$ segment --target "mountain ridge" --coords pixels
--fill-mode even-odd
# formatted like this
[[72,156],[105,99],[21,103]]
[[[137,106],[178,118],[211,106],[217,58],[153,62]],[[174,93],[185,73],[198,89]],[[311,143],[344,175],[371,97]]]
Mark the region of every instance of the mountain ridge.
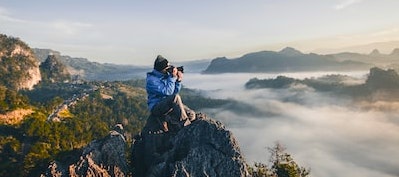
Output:
[[334,55],[321,55],[313,53],[305,54],[291,47],[287,47],[278,52],[272,51],[264,51],[249,53],[238,58],[228,59],[225,57],[219,57],[214,59],[203,73],[219,73],[250,72],[289,72],[312,71],[320,71],[333,70],[337,71],[346,70],[362,70],[370,68],[372,64],[359,61],[353,61],[349,59],[337,60]]
[[312,50],[311,52],[323,54],[332,54],[337,53],[348,52],[364,54],[368,53],[373,50],[376,49],[385,54],[389,53],[396,48],[399,47],[399,40],[392,40],[390,41],[386,41],[376,42],[364,44],[348,46],[344,47],[334,48],[323,48]]

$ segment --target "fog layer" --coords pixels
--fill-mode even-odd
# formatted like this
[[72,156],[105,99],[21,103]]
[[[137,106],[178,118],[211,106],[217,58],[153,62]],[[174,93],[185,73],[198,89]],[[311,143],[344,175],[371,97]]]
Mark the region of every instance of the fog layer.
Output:
[[[213,75],[187,74],[184,81],[186,87],[203,90],[205,95],[214,98],[230,98],[251,105],[258,110],[256,114],[247,113],[243,115],[225,108],[202,110],[216,119],[221,121],[231,130],[238,140],[245,157],[249,163],[256,162],[267,163],[269,156],[266,147],[272,147],[275,141],[279,141],[287,147],[287,152],[291,154],[296,162],[302,166],[311,168],[311,175],[316,177],[355,176],[372,177],[376,176],[389,177],[399,176],[399,150],[399,114],[398,103],[382,103],[390,109],[373,109],[374,104],[362,103],[356,103],[350,100],[323,93],[318,93],[305,86],[298,86],[286,89],[266,89],[248,90],[244,89],[245,82],[254,77],[261,79],[274,77],[277,75],[269,74],[258,75],[254,74],[231,74]],[[316,77],[332,73],[322,73],[303,73],[299,74],[289,73],[282,75],[301,79],[308,77]],[[357,72],[355,73],[343,73],[364,79],[366,72]]]

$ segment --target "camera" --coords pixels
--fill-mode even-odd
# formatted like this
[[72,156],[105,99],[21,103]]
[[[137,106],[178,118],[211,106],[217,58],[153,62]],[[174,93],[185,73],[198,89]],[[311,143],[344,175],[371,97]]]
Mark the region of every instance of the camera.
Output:
[[[177,70],[183,73],[184,73],[184,67],[182,66],[178,66],[180,67],[175,67],[177,68]],[[173,66],[173,65],[171,66],[166,70],[170,73],[172,73],[174,68],[176,68]]]

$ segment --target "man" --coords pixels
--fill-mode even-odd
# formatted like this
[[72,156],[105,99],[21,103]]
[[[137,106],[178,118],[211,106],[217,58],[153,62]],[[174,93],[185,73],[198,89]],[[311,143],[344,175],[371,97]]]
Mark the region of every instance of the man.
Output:
[[[166,132],[172,125],[170,124],[175,124],[175,128],[179,129],[184,126],[190,123],[190,120],[194,119],[195,113],[189,109],[182,103],[181,98],[178,94],[182,88],[181,83],[183,79],[183,72],[177,70],[177,68],[170,66],[168,60],[160,55],[158,55],[154,63],[154,68],[152,72],[147,73],[146,84],[146,89],[148,96],[148,100],[147,102],[151,115],[146,124],[154,124],[158,122],[158,125],[161,125],[161,129]],[[186,111],[190,114],[190,119],[186,112]]]

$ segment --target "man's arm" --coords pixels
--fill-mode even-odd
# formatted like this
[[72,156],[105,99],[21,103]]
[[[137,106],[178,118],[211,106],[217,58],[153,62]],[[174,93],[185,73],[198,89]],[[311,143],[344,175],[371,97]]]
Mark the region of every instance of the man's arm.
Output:
[[163,81],[158,78],[154,78],[149,80],[147,84],[147,90],[154,94],[159,95],[173,95],[176,88],[176,78],[170,77],[169,77],[165,80],[167,81]]
[[181,90],[182,84],[181,86],[181,82],[183,79],[183,73],[180,71],[178,71],[176,75],[177,76],[177,80],[176,81],[174,94],[176,94]]

